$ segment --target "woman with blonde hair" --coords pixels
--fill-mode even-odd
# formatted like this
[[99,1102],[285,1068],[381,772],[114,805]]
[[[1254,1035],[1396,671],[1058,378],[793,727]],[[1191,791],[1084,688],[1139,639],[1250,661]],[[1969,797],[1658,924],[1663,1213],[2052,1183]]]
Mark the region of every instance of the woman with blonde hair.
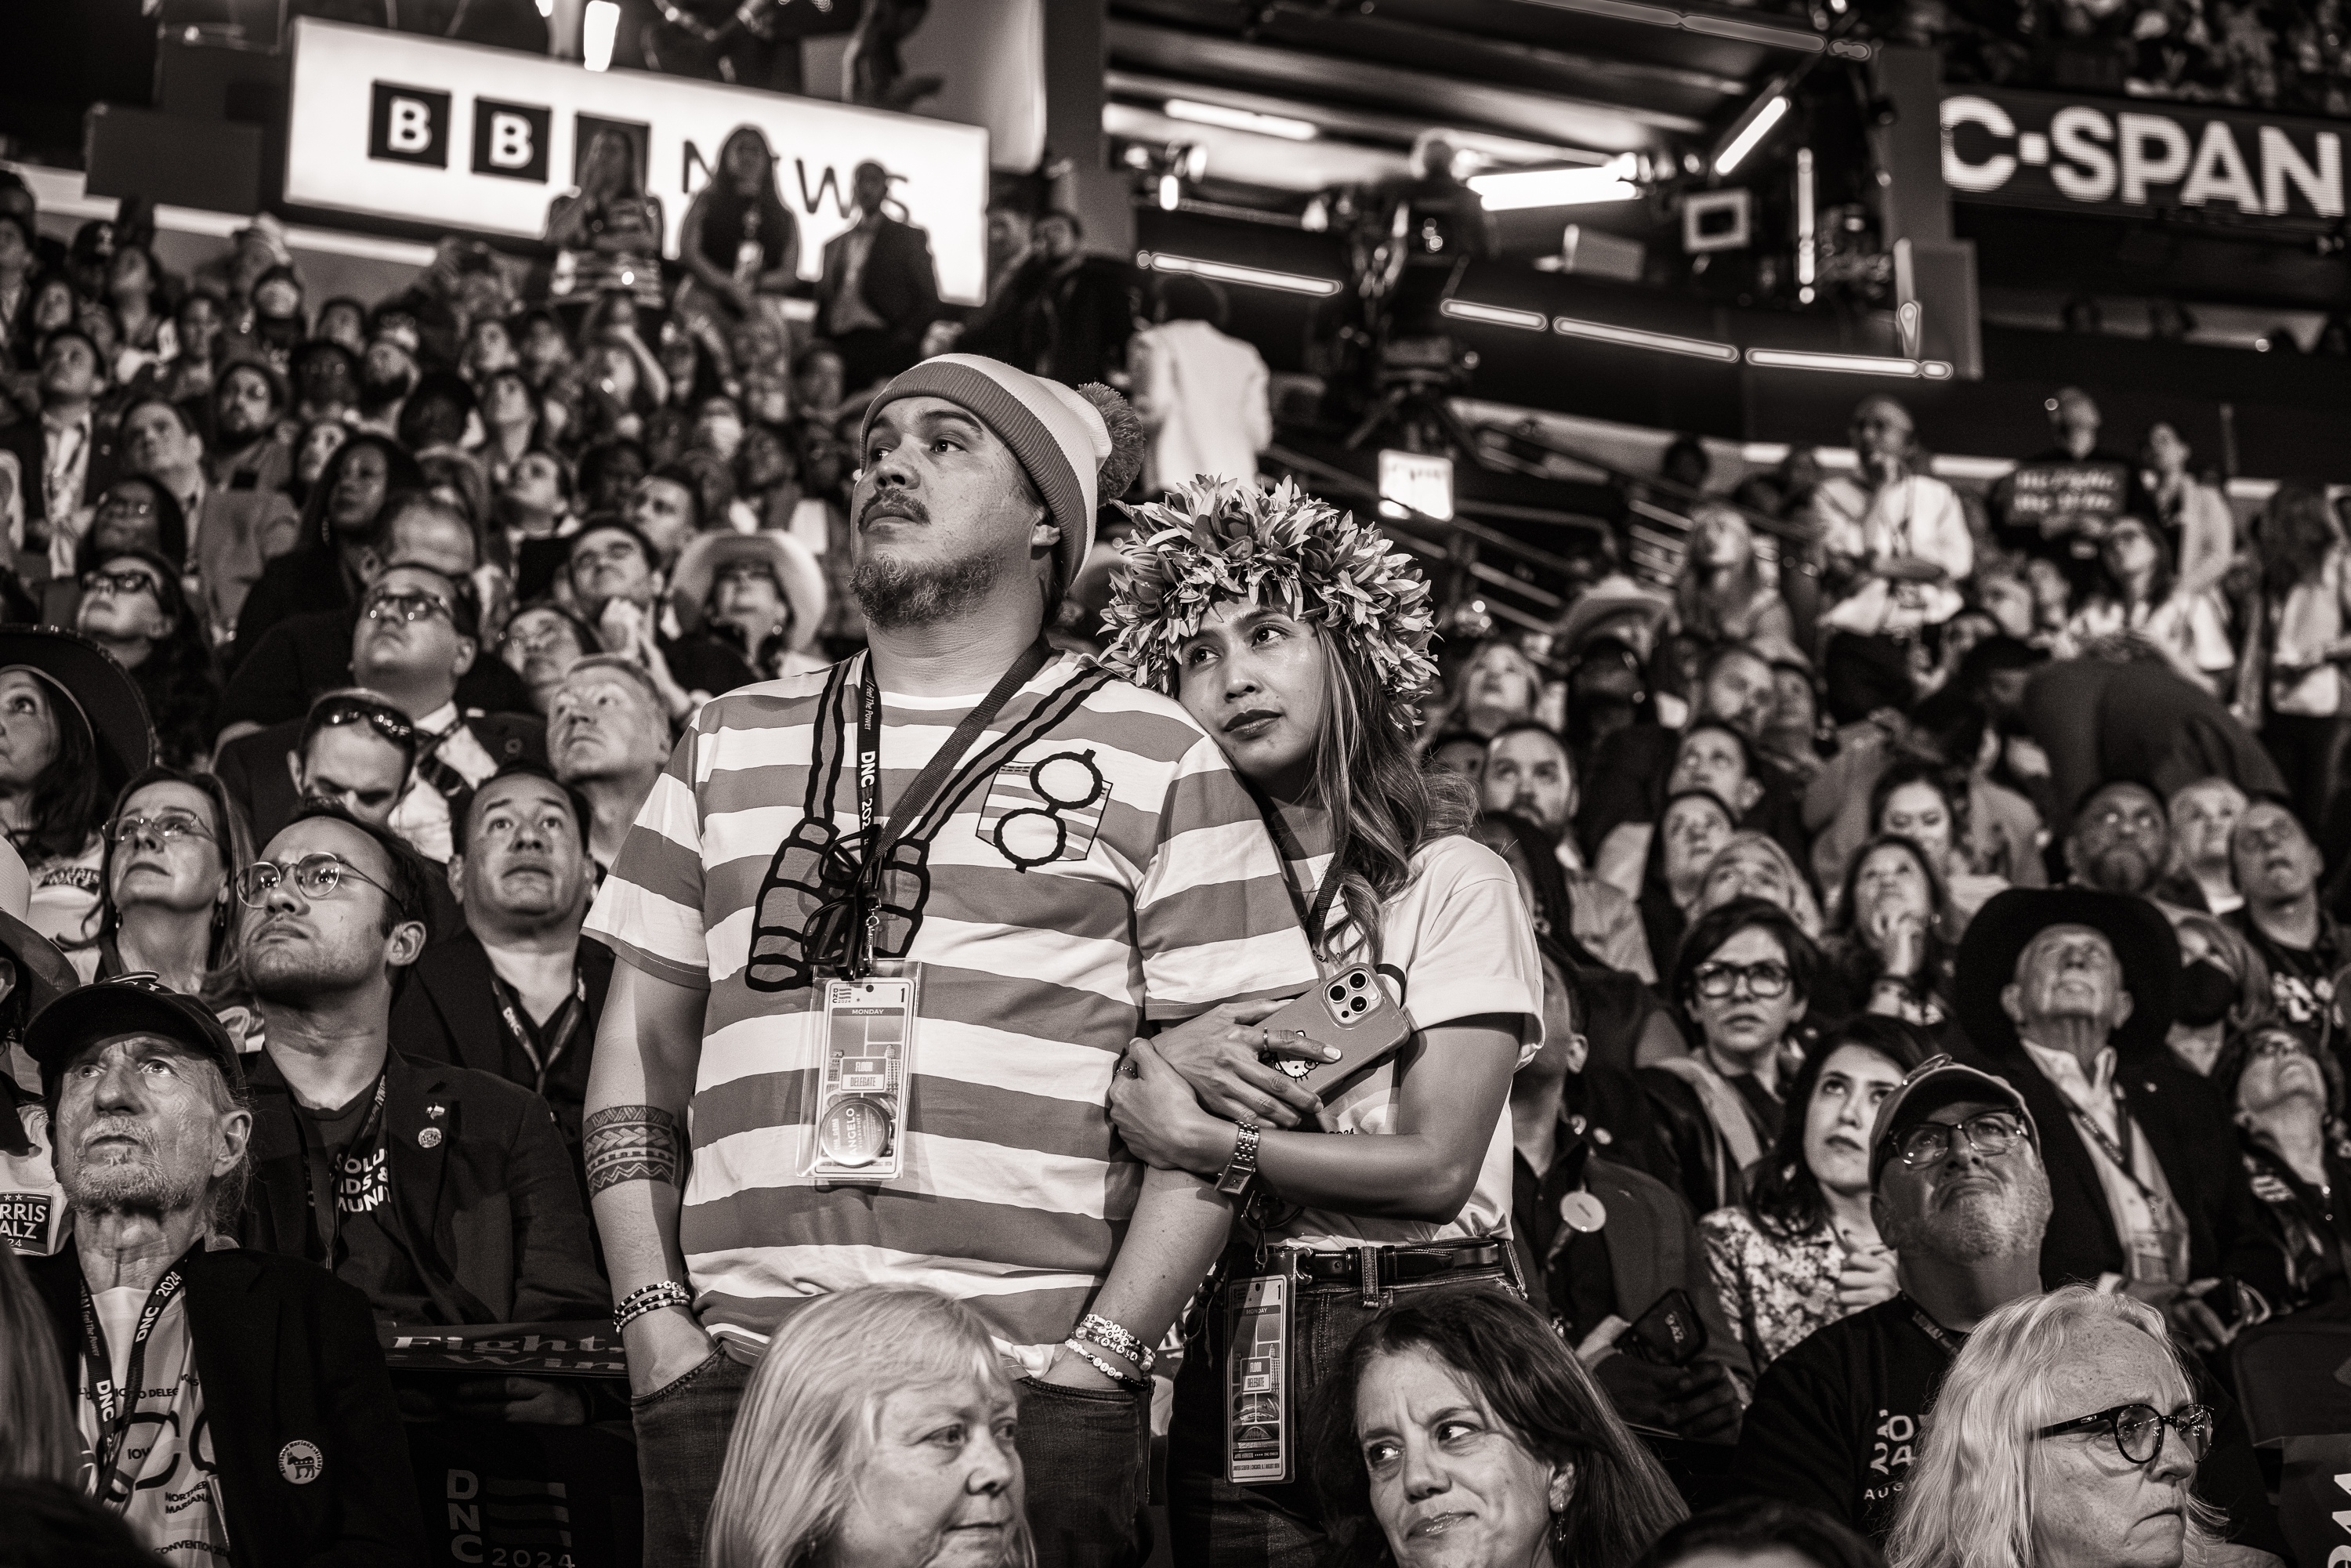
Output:
[[1742,513],[1719,502],[1699,502],[1690,509],[1691,523],[1684,561],[1674,588],[1674,603],[1681,630],[1711,643],[1770,641],[1792,643],[1794,635],[1790,609],[1758,553],[1751,526]]
[[708,1517],[705,1568],[888,1568],[913,1563],[934,1568],[1031,1568],[1036,1557],[1026,1518],[1022,1467],[1013,1438],[1017,1395],[984,1322],[967,1305],[920,1287],[872,1286],[825,1295],[787,1319],[769,1342],[744,1396]]
[[2158,1309],[2129,1297],[2072,1285],[2009,1302],[1984,1318],[1967,1337],[1945,1377],[1922,1445],[1907,1475],[1886,1542],[1888,1568],[2173,1568],[2188,1557],[2202,1561],[2219,1542],[2224,1515],[2189,1490],[2198,1467],[2213,1441],[2215,1413],[2195,1401],[2194,1386]]
[[1695,914],[1702,915],[1740,897],[1760,897],[1786,910],[1807,936],[1818,941],[1823,934],[1823,915],[1813,890],[1785,847],[1768,834],[1744,830],[1734,832],[1711,857],[1702,873]]

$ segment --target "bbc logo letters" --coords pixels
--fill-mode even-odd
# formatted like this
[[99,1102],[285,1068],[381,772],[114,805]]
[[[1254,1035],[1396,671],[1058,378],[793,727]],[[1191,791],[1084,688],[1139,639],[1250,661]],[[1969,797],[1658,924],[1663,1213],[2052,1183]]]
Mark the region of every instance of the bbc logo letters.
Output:
[[[370,159],[447,169],[455,98],[448,91],[378,80],[371,85],[368,155]],[[478,97],[473,101],[470,172],[545,184],[549,179],[550,109]]]

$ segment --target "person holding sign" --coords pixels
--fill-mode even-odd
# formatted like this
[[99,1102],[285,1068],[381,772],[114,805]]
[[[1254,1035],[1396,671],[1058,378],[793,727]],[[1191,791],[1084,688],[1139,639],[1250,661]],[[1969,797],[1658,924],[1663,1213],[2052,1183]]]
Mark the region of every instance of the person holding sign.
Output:
[[2089,592],[2097,570],[2099,546],[2113,520],[2126,514],[2144,518],[2158,515],[2132,458],[2098,446],[2103,417],[2095,401],[2079,388],[2065,387],[2045,403],[2057,444],[2026,460],[1994,488],[1992,502],[2000,543],[2064,580],[2071,598],[2077,602]]
[[[1217,1566],[1309,1563],[1324,1545],[1324,1511],[1306,1477],[1300,1424],[1349,1337],[1387,1304],[1510,1289],[1513,1137],[1505,1109],[1512,1074],[1542,1043],[1543,978],[1519,882],[1502,859],[1467,835],[1472,807],[1464,781],[1417,768],[1410,743],[1415,699],[1436,680],[1428,583],[1379,532],[1296,490],[1201,479],[1134,511],[1136,532],[1104,622],[1113,634],[1103,661],[1142,687],[1173,693],[1216,742],[1267,811],[1326,983],[1283,1015],[1315,1040],[1353,1040],[1367,1070],[1304,1082],[1318,1124],[1293,1126],[1255,1084],[1267,1030],[1184,1031],[1134,1043],[1112,1092],[1112,1113],[1129,1148],[1198,1196],[1186,1229],[1222,1241],[1230,1201],[1242,1216],[1219,1267],[1205,1333],[1178,1375],[1170,1442],[1171,1519],[1176,1561]],[[1346,1025],[1386,1010],[1394,1028],[1359,1040]]]

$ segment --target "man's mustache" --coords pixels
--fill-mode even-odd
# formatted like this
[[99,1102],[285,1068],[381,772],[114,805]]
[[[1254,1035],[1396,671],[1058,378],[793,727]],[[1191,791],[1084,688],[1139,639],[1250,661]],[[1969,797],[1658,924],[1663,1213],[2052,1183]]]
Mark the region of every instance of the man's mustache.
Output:
[[888,515],[906,517],[920,524],[928,525],[930,518],[926,508],[922,502],[909,495],[878,492],[868,499],[859,512],[857,525],[861,532],[877,510],[885,510]]

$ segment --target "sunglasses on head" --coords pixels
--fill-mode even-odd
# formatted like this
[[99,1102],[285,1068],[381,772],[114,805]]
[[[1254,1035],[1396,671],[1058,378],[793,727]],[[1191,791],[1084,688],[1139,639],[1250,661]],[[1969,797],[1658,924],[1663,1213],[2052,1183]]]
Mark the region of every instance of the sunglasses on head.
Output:
[[384,706],[354,699],[342,699],[313,714],[314,726],[319,728],[338,727],[365,722],[393,745],[403,748],[414,746],[416,732],[413,724],[404,716]]

